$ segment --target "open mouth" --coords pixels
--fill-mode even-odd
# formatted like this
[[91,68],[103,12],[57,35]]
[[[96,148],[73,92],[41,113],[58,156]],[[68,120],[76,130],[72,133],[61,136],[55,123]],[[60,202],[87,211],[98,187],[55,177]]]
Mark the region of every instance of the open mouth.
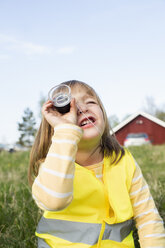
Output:
[[90,117],[83,119],[80,123],[80,127],[93,123],[96,121],[94,117]]

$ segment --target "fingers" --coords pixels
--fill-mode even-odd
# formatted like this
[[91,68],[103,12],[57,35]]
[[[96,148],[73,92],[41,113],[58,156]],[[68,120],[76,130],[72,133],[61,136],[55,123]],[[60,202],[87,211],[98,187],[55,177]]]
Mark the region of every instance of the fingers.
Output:
[[53,106],[53,102],[49,100],[50,101],[45,102],[42,107],[42,111],[46,111]]
[[55,109],[54,111],[54,106],[53,102],[49,100],[50,101],[45,102],[42,107],[42,114],[49,124],[54,128],[56,124],[57,125],[58,124],[59,114]]
[[76,104],[75,99],[72,99],[70,105],[70,111],[64,114],[59,113],[54,107],[54,103],[51,101],[50,100],[44,103],[42,109],[42,113],[45,118],[51,126],[55,127],[58,124],[67,123],[71,123],[76,124],[77,122],[77,108]]
[[42,113],[45,118],[48,114],[52,113],[56,114],[57,111],[55,111],[53,102],[49,100],[50,101],[45,102],[42,107]]

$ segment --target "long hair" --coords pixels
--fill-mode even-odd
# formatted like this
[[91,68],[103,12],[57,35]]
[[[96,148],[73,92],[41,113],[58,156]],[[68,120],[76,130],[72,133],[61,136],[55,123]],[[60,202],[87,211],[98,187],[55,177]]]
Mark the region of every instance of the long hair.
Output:
[[[106,112],[102,103],[99,97],[93,88],[87,84],[83,82],[75,80],[65,82],[61,83],[70,86],[70,88],[85,89],[86,93],[94,97],[97,101],[102,111],[104,120],[105,122],[105,128],[102,136],[100,142],[100,149],[102,153],[106,156],[111,156],[112,158],[112,163],[116,163],[117,164],[118,162],[122,157],[125,153],[123,148],[120,145],[115,137],[115,136],[109,124],[108,118]],[[40,164],[44,161],[47,155],[49,148],[51,144],[51,139],[54,132],[54,130],[44,117],[43,117],[33,145],[31,151],[30,155],[30,159],[28,175],[29,184],[32,185],[34,178],[35,175],[37,177]]]

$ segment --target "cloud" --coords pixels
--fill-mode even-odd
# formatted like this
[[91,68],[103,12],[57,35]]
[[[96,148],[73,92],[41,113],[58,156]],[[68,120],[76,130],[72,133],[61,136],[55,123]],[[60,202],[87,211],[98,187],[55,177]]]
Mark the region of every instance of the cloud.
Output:
[[57,50],[57,53],[62,54],[71,54],[77,49],[75,47],[71,46],[65,46],[67,47],[62,47]]
[[17,42],[16,39],[10,36],[2,34],[0,34],[0,43],[13,43]]
[[6,54],[0,54],[0,60],[6,60],[10,59],[10,56]]
[[39,45],[29,42],[25,42],[21,44],[21,49],[27,54],[49,54],[51,51],[51,49],[45,46]]
[[3,35],[5,34],[0,34],[0,43],[4,45],[5,50],[16,51],[16,52],[20,52],[26,55],[39,55],[50,54],[51,50],[49,47],[38,44],[37,44],[30,42],[22,41],[11,36]]
[[[74,53],[76,49],[76,47],[67,45],[62,47],[60,47],[57,49],[39,44],[34,43],[29,41],[23,41],[12,36],[7,35],[3,34],[0,34],[0,39],[1,49],[3,49],[3,53],[6,52],[10,51],[11,52],[15,52],[23,54],[30,57],[30,56],[37,55],[51,55],[55,54],[64,55],[69,55]],[[3,55],[0,59],[7,57],[9,55]]]

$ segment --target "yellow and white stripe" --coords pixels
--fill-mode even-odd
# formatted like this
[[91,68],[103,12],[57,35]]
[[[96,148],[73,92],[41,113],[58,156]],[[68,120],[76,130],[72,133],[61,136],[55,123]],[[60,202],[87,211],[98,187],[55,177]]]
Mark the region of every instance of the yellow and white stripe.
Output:
[[136,226],[138,230],[139,238],[139,240],[141,247],[146,248],[153,247],[151,248],[161,247],[165,248],[165,233],[163,225],[163,222],[157,210],[149,189],[149,188],[142,174],[140,167],[136,164],[136,168],[132,182],[132,185],[130,191],[130,198],[132,203],[134,214],[134,218],[136,222]]
[[75,125],[68,124],[64,124],[56,127],[55,132],[52,138],[52,143],[49,150],[46,158],[44,162],[40,168],[38,176],[36,178],[32,187],[32,191],[34,198],[36,202],[39,207],[45,210],[56,211],[62,208],[65,208],[68,203],[72,200],[73,196],[73,183],[75,167],[75,157],[77,150],[77,145],[81,138],[82,132],[81,128]]

